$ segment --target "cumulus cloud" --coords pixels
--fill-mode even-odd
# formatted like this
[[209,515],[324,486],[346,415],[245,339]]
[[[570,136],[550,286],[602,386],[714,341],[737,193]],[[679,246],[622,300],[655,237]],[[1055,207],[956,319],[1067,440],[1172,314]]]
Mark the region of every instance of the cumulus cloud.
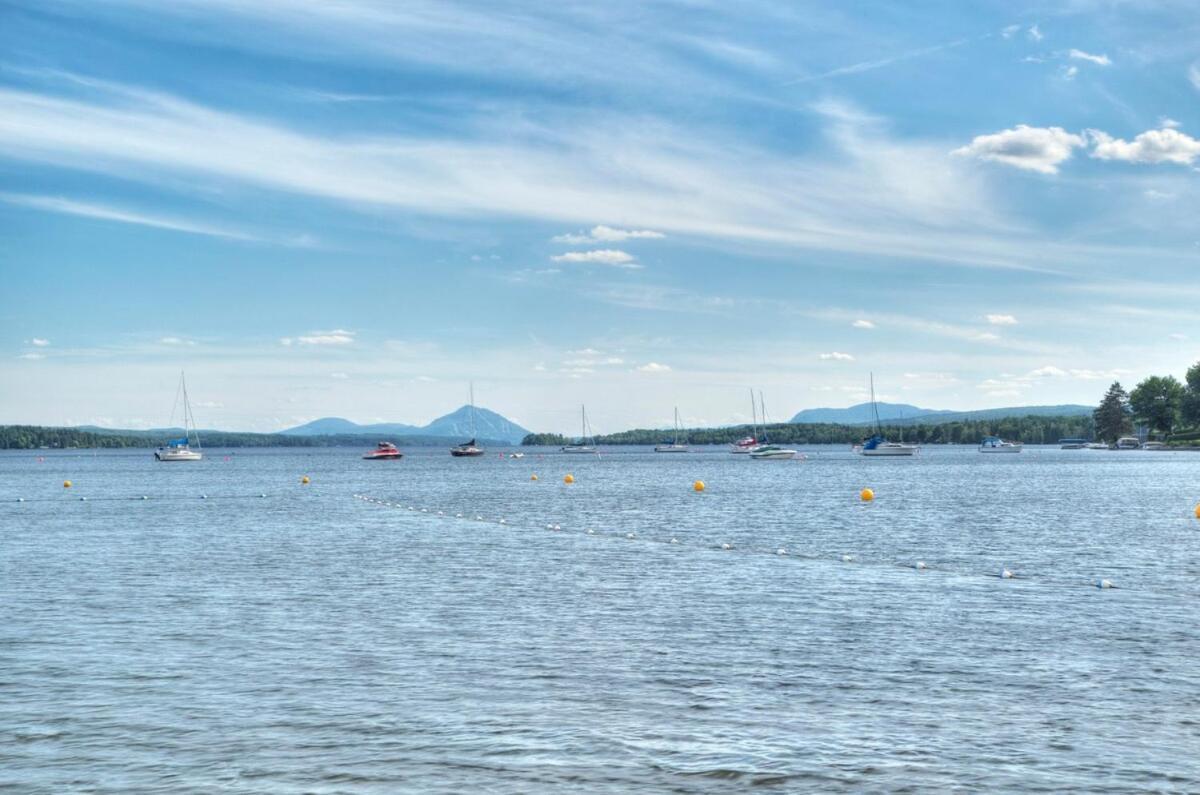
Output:
[[588,251],[569,252],[551,257],[552,261],[571,263],[590,263],[629,269],[637,269],[643,267],[636,262],[634,257],[628,253],[617,249],[597,249]]
[[1020,30],[1020,24],[1013,24],[1007,26],[1001,30],[1002,37],[1006,39],[1010,38]]
[[1018,322],[1014,315],[1008,314],[987,314],[986,319],[989,324],[1003,326],[1016,325]]
[[1102,66],[1108,66],[1112,63],[1108,56],[1104,54],[1097,55],[1088,53],[1082,50],[1071,48],[1068,54],[1071,59],[1087,61]]
[[35,337],[28,343],[36,347],[47,347],[51,345],[51,342],[47,339]]
[[866,329],[875,329],[876,325],[871,321],[863,319],[858,319],[851,324],[853,328]]
[[970,144],[953,151],[954,155],[975,157],[985,160],[999,162],[1019,168],[1047,174],[1057,174],[1059,164],[1071,158],[1074,149],[1086,146],[1086,141],[1083,136],[1068,132],[1060,127],[1041,128],[1020,124],[1014,128],[973,138]]
[[1095,144],[1090,157],[1102,160],[1111,160],[1145,164],[1154,164],[1167,162],[1188,165],[1200,156],[1200,141],[1174,128],[1166,127],[1158,130],[1149,130],[1138,135],[1131,141],[1115,138],[1100,130],[1089,130],[1088,135]]
[[553,242],[575,245],[592,243],[621,242],[632,239],[660,239],[666,236],[662,233],[651,230],[625,230],[601,225],[597,225],[588,232],[563,234],[551,238]]
[[1028,375],[1029,378],[1062,377],[1067,375],[1067,371],[1052,365],[1048,365],[1032,370]]
[[854,357],[850,354],[842,352],[834,351],[832,352],[818,354],[821,360],[848,361],[853,361]]
[[285,337],[280,339],[280,343],[285,346],[290,346],[294,344],[316,346],[338,346],[352,344],[355,340],[355,332],[342,329],[336,329],[327,331],[313,331],[308,334],[295,337]]
[[1040,41],[1044,38],[1044,34],[1040,30],[1038,25],[1034,23],[1027,31],[1028,38],[1034,41]]
[[668,365],[655,362],[649,362],[636,368],[638,372],[655,374],[656,373],[661,373],[670,372],[672,368]]

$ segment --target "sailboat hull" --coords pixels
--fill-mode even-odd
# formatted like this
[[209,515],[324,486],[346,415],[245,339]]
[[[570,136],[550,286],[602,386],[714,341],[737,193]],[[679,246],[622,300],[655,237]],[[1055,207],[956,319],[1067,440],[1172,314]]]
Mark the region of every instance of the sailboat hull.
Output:
[[917,452],[918,448],[914,446],[910,446],[897,443],[893,443],[879,446],[873,449],[862,449],[859,451],[861,455],[869,457],[892,457],[913,456]]
[[688,446],[671,444],[672,445],[659,445],[654,448],[654,452],[659,453],[684,453],[689,452]]
[[163,462],[198,461],[202,459],[202,453],[186,449],[165,449],[163,450],[156,450],[155,455],[156,460]]

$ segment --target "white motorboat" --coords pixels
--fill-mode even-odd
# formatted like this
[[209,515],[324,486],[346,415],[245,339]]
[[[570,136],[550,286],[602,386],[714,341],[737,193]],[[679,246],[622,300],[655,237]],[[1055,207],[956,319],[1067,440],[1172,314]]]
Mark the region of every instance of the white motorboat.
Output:
[[1006,441],[994,436],[988,436],[983,439],[978,450],[982,453],[1020,453],[1023,448],[1023,443]]
[[[184,374],[182,370],[176,397],[176,409],[182,395],[183,406],[184,434],[183,438],[172,440],[165,445],[156,449],[154,454],[156,461],[165,462],[197,461],[202,460],[202,456],[200,440],[192,414],[187,392]],[[191,449],[190,440],[193,435],[195,439],[195,449]],[[171,423],[174,419],[175,409],[173,409]]]
[[766,444],[760,446],[748,454],[752,459],[759,460],[790,460],[797,457],[798,451],[774,445]]
[[1130,437],[1126,436],[1118,439],[1113,449],[1120,450],[1135,450],[1140,449],[1142,445],[1139,439],[1135,437]]
[[1082,449],[1089,446],[1087,440],[1080,438],[1064,438],[1059,440],[1060,448],[1065,450]]
[[875,419],[876,432],[860,445],[855,446],[854,451],[864,456],[871,457],[891,457],[914,456],[919,450],[919,446],[905,443],[888,441],[883,435],[874,390],[872,373],[870,377],[870,393]]
[[1084,449],[1095,450],[1108,450],[1108,445],[1101,442],[1089,442],[1084,445]]
[[663,443],[655,446],[654,452],[659,453],[685,453],[689,451],[689,447],[686,443],[680,444],[679,439],[679,429],[680,425],[678,407],[675,407],[675,416],[674,414],[675,430],[673,440],[669,443]]
[[560,452],[571,454],[593,454],[597,451],[591,436],[590,426],[587,419],[585,406],[581,406],[581,438],[577,441],[560,447]]
[[1141,445],[1141,450],[1165,450],[1169,448],[1164,442],[1155,440],[1156,441],[1147,441]]

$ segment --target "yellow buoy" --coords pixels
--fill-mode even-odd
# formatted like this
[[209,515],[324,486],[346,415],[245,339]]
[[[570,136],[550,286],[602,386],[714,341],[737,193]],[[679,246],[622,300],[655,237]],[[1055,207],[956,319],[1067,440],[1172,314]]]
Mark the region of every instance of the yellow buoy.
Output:
[[538,476],[536,474],[532,474],[530,478],[531,481],[536,481],[538,480]]
[[302,476],[301,481],[302,484],[308,484],[310,483],[310,479],[309,477],[305,475],[306,476]]
[[63,487],[66,488],[71,488],[73,483],[69,480],[65,480],[63,483]]
[[1196,518],[1200,519],[1200,503],[1198,503],[1195,509],[1195,514]]
[[695,492],[702,492],[706,489],[706,484],[701,480],[696,480],[693,484],[693,488]]
[[563,481],[566,484],[572,484],[576,481],[572,474],[569,473],[564,476]]
[[860,493],[860,497],[862,501],[872,501],[874,498],[874,493],[872,489],[868,488],[864,488]]

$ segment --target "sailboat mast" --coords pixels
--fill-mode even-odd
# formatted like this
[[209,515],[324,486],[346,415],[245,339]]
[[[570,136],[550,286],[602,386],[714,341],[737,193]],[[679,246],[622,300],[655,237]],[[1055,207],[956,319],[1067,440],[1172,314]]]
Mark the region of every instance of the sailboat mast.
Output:
[[763,429],[762,428],[763,436],[763,442],[768,444],[767,425],[767,417],[765,409],[765,402],[761,389],[759,392],[759,397]]
[[190,406],[190,401],[187,393],[185,375],[181,369],[181,388],[183,396],[184,406],[185,439],[189,438],[189,423],[191,432],[195,435],[197,448],[201,447],[200,439],[194,418]]
[[870,392],[877,432],[878,435],[882,436],[882,431],[874,389],[873,380],[873,371],[870,374]]
[[752,431],[754,439],[757,443],[758,439],[758,424],[757,405],[754,396],[754,392],[752,388],[748,391],[750,392],[752,407]]
[[676,406],[674,410],[674,415],[675,429],[673,442],[673,446],[678,446],[679,422],[679,418],[678,407]]
[[471,434],[473,442],[477,438],[476,415],[473,391],[473,381],[469,383],[469,400],[471,424],[472,430]]

